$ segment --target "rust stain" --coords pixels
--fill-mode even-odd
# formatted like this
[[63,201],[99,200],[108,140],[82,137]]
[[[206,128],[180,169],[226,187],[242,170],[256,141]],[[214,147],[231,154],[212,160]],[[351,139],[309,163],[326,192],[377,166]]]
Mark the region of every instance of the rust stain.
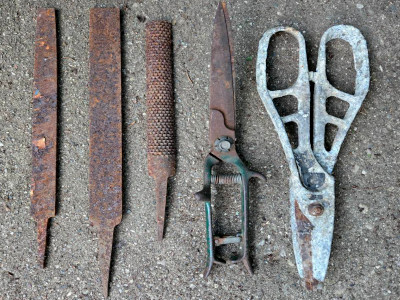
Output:
[[320,282],[313,277],[312,250],[311,239],[312,231],[314,227],[307,217],[303,214],[301,210],[297,201],[295,201],[295,215],[297,227],[297,234],[299,246],[302,259],[303,269],[304,276],[306,288],[309,290],[314,290]]
[[42,139],[35,140],[33,141],[33,145],[37,147],[40,151],[41,150],[46,148],[46,139],[44,138],[40,138]]
[[89,215],[91,222],[98,232],[99,242],[99,250],[98,259],[100,266],[104,297],[107,297],[114,227],[121,222],[122,214],[122,133],[121,110],[121,61],[120,38],[120,11],[116,8],[95,8],[90,10],[89,40],[90,64],[89,86],[90,108],[89,114],[90,122],[90,150],[89,173],[90,207]]
[[94,106],[98,104],[99,102],[100,104],[100,100],[98,98],[94,97],[93,100],[94,101],[90,104]]
[[158,240],[162,240],[164,232],[165,213],[167,190],[167,182],[169,177],[175,175],[176,161],[175,134],[175,123],[173,85],[172,41],[172,24],[166,21],[152,21],[146,25],[146,82],[147,90],[146,94],[147,112],[147,148],[148,166],[149,174],[155,179],[156,185],[156,208],[158,235]]
[[[36,32],[33,93],[32,128],[32,157],[31,204],[31,213],[37,224],[38,256],[39,266],[45,267],[46,236],[48,223],[48,219],[55,216],[56,182],[57,122],[57,69],[56,24],[55,9],[38,9]],[[41,47],[45,44],[50,45],[49,49]]]

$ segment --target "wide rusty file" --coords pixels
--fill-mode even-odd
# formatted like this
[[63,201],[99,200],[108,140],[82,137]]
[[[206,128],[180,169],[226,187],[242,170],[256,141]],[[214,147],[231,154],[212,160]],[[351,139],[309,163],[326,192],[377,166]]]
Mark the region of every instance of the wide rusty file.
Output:
[[120,13],[118,8],[95,8],[90,10],[90,28],[89,32],[90,68],[89,90],[90,94],[90,160],[89,164],[90,214],[90,221],[97,230],[99,238],[99,252],[98,256],[101,272],[104,296],[108,295],[108,282],[114,227],[120,223],[122,216],[122,155],[121,90],[121,61],[120,38]]
[[31,198],[31,212],[33,217],[37,223],[38,255],[38,261],[40,266],[44,267],[45,259],[48,219],[55,216],[56,188],[56,164],[57,142],[57,54],[56,31],[56,18],[54,9],[38,9],[35,46],[33,96],[32,131],[32,169]]

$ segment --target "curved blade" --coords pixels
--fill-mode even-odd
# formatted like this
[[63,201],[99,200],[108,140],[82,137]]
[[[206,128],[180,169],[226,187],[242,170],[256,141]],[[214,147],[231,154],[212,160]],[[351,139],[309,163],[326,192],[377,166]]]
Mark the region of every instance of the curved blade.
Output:
[[[213,111],[217,110],[223,114],[225,126],[234,132],[235,126],[235,106],[234,83],[233,56],[232,40],[231,38],[229,18],[227,11],[225,2],[221,2],[218,7],[214,22],[214,26],[213,35],[211,55],[210,98],[210,133],[209,137],[211,146],[215,140],[215,139],[222,135],[225,129],[213,120]],[[230,136],[234,139],[236,137]]]

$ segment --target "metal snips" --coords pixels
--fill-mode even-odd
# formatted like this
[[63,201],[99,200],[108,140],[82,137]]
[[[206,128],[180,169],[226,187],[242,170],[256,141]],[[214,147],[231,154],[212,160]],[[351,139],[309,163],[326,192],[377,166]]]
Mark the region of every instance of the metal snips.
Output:
[[[328,265],[334,226],[334,210],[335,202],[333,169],[342,143],[368,91],[370,77],[367,44],[359,30],[351,26],[340,25],[329,28],[323,35],[320,44],[316,72],[309,72],[307,62],[305,40],[301,33],[293,28],[285,27],[279,27],[266,31],[259,43],[257,65],[257,86],[260,97],[273,122],[282,144],[290,168],[290,209],[293,245],[298,272],[305,281],[306,287],[311,290],[317,288],[325,277]],[[279,32],[285,32],[295,37],[299,46],[299,70],[296,82],[289,88],[282,90],[268,90],[267,85],[267,79],[266,68],[269,42],[272,36]],[[353,51],[354,63],[356,74],[354,94],[345,93],[333,87],[326,77],[326,44],[332,39],[340,39],[349,43]],[[286,116],[280,116],[272,100],[290,95],[296,97],[298,101],[297,112]],[[328,114],[326,110],[326,100],[330,97],[335,97],[347,102],[349,107],[343,119]],[[293,150],[285,129],[285,123],[294,122],[297,126],[298,144]],[[327,124],[332,124],[338,128],[331,149],[325,149],[325,133]],[[313,115],[311,110],[310,81],[315,82],[313,105]],[[311,136],[311,126],[313,126],[313,136]]]

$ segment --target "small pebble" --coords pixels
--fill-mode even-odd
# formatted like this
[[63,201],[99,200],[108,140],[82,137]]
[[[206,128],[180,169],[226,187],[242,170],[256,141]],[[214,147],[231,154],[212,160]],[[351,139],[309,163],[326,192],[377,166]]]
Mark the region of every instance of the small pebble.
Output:
[[366,170],[362,170],[361,174],[362,172],[362,175],[366,175],[367,173],[367,171]]
[[359,204],[358,207],[360,212],[364,213],[365,214],[367,213],[369,208],[368,207],[367,205],[363,204]]
[[359,3],[357,5],[356,3],[356,7],[359,9],[363,9],[364,7],[364,5]]
[[160,265],[165,266],[166,265],[166,261],[164,260],[160,260],[162,261],[158,261],[157,264]]
[[370,224],[367,224],[365,225],[366,229],[371,230],[375,229],[374,228],[374,226]]
[[280,256],[283,258],[287,257],[286,256],[286,252],[283,248],[280,252]]
[[260,242],[256,245],[260,247],[265,245],[265,240],[264,239],[260,241]]

